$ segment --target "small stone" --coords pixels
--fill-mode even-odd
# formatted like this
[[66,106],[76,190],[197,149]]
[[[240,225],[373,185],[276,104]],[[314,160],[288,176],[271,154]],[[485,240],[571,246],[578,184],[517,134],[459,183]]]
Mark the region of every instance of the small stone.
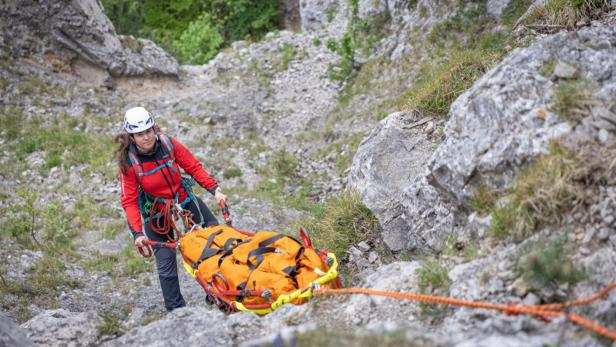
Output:
[[351,246],[348,251],[351,256],[357,259],[360,259],[362,256],[363,258],[363,254],[360,250],[353,246]]
[[556,65],[554,69],[554,74],[556,77],[563,78],[574,78],[576,74],[577,69],[574,67],[566,63],[559,61]]
[[424,131],[425,131],[425,133],[429,135],[433,133],[435,131],[436,127],[434,122],[430,121],[427,125]]
[[608,228],[602,228],[597,235],[597,238],[601,241],[603,242],[608,240],[611,232],[612,231]]
[[609,241],[613,248],[616,249],[616,234],[615,234],[611,236],[610,235]]
[[533,293],[531,292],[530,291],[522,301],[522,304],[526,306],[532,306],[536,305],[540,303],[540,298]]
[[357,245],[359,249],[365,252],[369,251],[371,248],[371,246],[366,241],[362,241]]
[[582,243],[589,243],[592,239],[596,231],[595,228],[591,227],[586,230],[583,240],[582,238]]
[[606,143],[611,142],[614,138],[614,137],[608,130],[601,128],[603,129],[600,129],[597,136],[598,140],[602,143]]
[[520,277],[514,281],[510,286],[508,290],[516,296],[519,297],[523,297],[527,294],[529,290],[529,286],[527,282],[521,277]]
[[589,249],[585,247],[580,247],[578,251],[579,251],[580,254],[585,255],[589,255],[591,253],[590,249]]
[[369,253],[368,260],[371,263],[375,263],[378,259],[379,258],[376,252],[375,253],[374,251]]
[[604,222],[608,225],[611,225],[614,221],[614,216],[612,215],[608,215],[603,218]]

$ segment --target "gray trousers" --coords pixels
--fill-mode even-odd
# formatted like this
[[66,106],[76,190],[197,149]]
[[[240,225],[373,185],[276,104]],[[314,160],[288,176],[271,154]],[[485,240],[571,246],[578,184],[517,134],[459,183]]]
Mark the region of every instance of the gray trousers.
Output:
[[[153,249],[156,260],[157,269],[165,307],[168,311],[172,311],[173,309],[185,306],[185,302],[181,293],[179,283],[176,256],[176,250],[165,247],[156,247]],[[201,199],[195,196],[194,200],[187,204],[186,208],[192,212],[192,217],[195,223],[205,226],[219,225],[217,220]],[[168,240],[166,236],[157,233],[153,231],[148,223],[144,223],[147,236],[151,241],[167,242]],[[162,225],[162,220],[155,220],[154,225]]]

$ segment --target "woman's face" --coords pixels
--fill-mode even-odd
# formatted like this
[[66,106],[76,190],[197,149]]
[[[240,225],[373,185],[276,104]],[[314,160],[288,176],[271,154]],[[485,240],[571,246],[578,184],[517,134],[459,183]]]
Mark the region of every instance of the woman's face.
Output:
[[153,128],[152,128],[133,134],[133,138],[137,147],[138,147],[141,152],[150,152],[154,147],[156,139],[155,133]]

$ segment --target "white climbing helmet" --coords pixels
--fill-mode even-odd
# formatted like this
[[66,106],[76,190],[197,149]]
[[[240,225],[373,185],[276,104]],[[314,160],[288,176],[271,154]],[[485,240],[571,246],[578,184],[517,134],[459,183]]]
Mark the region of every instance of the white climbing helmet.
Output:
[[125,130],[129,133],[137,133],[151,128],[155,125],[155,121],[153,117],[145,108],[141,107],[133,107],[126,111],[124,121],[124,126]]

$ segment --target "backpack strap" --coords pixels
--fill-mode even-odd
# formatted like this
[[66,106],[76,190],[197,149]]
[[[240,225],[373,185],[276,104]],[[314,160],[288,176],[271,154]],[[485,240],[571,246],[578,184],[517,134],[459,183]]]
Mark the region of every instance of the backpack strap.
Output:
[[141,185],[141,176],[143,176],[143,169],[137,155],[134,151],[133,149],[133,145],[131,145],[128,150],[128,155],[130,163],[134,170],[137,178],[138,184]]
[[169,136],[159,132],[158,137],[167,150],[169,154],[171,161],[174,161],[174,147],[170,137]]

